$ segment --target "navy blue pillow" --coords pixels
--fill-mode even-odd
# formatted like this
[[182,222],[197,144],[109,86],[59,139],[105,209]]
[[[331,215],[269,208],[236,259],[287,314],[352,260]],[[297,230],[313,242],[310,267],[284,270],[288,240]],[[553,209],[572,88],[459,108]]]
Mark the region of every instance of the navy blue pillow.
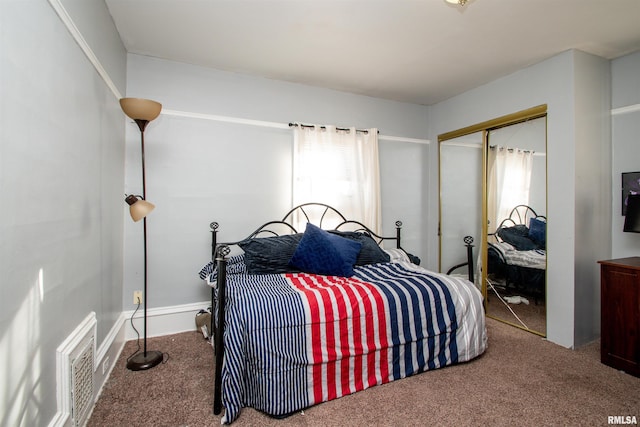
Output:
[[245,262],[248,274],[273,274],[295,272],[299,272],[300,270],[290,265],[289,262],[302,238],[302,233],[297,234],[250,239],[239,244],[245,253]]
[[331,230],[330,233],[352,240],[362,243],[361,249],[356,261],[355,265],[365,265],[379,263],[390,262],[390,257],[376,242],[371,236],[362,232],[346,231],[339,231]]
[[517,251],[524,251],[538,249],[538,245],[530,239],[528,235],[529,231],[525,225],[517,225],[510,227],[502,228],[498,230],[497,235],[506,242],[512,245]]
[[541,249],[544,249],[546,245],[546,222],[540,219],[536,218],[531,218],[530,220],[528,236],[535,242],[539,245]]
[[362,245],[361,243],[338,236],[325,231],[310,223],[308,223],[305,231],[288,265],[296,267],[305,272],[315,274],[349,277],[354,274],[353,267],[356,261]]

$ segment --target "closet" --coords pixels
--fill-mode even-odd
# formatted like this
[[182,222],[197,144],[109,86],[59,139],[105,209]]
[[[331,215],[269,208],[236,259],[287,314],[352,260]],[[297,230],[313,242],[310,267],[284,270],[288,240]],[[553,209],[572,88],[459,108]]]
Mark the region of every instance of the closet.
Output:
[[[439,268],[442,273],[470,276],[483,294],[487,316],[540,335],[546,336],[546,294],[546,104],[439,135]],[[469,262],[469,245],[472,255]]]

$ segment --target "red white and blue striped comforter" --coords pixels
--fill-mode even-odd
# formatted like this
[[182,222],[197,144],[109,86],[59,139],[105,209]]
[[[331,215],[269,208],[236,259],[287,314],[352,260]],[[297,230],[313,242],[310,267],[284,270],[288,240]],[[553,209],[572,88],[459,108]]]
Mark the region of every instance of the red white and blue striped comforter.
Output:
[[470,360],[483,353],[487,345],[485,322],[480,292],[466,280],[430,272],[411,263],[395,262],[356,267],[354,276],[349,278],[298,273],[261,275],[227,274],[227,293],[224,364],[222,375],[222,397],[226,412],[222,422],[231,423],[238,417],[242,407],[249,406],[272,415],[284,415],[326,401],[427,370]]

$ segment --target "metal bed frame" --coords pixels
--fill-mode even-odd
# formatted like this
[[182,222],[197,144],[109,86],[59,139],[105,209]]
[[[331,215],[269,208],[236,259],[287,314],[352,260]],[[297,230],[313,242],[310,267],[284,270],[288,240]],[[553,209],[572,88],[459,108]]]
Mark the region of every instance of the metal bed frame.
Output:
[[542,215],[538,215],[533,208],[527,205],[517,205],[509,213],[508,217],[504,218],[496,228],[494,233],[489,233],[489,236],[493,236],[497,241],[503,241],[499,237],[497,233],[501,228],[509,227],[517,225],[524,225],[528,226],[528,223],[531,218],[540,218],[546,221],[546,217]]
[[[522,204],[516,206],[510,211],[509,216],[503,219],[493,233],[489,233],[489,237],[493,237],[497,242],[501,242],[504,240],[498,236],[499,229],[520,225],[524,225],[528,226],[530,218],[543,219],[546,223],[546,216],[537,214],[533,208],[527,205]],[[543,298],[545,293],[545,289],[542,285],[542,291],[540,291],[541,296],[539,296],[537,292],[534,297],[537,305],[539,297]],[[527,269],[529,267],[519,266],[510,266],[513,268]]]
[[211,304],[212,310],[211,327],[215,361],[214,396],[213,413],[219,415],[222,409],[222,368],[224,353],[224,343],[223,338],[225,313],[226,271],[227,257],[230,252],[230,247],[254,238],[260,238],[263,234],[267,237],[281,235],[274,230],[275,226],[281,226],[290,234],[300,233],[291,223],[298,214],[307,222],[312,222],[320,214],[316,225],[321,228],[325,220],[332,216],[339,222],[332,230],[339,230],[349,226],[355,227],[345,231],[363,232],[369,235],[379,244],[385,241],[392,240],[396,242],[396,248],[405,251],[401,246],[401,233],[402,221],[395,221],[396,235],[392,237],[384,237],[375,233],[359,221],[347,220],[341,213],[331,206],[321,203],[305,203],[293,208],[280,220],[266,222],[242,240],[225,243],[217,243],[217,235],[219,226],[218,222],[211,222],[210,227],[212,235],[211,254],[217,273],[216,288],[218,292],[217,301],[222,303],[218,304],[217,317],[217,325],[215,321],[215,290],[212,286],[211,295]]

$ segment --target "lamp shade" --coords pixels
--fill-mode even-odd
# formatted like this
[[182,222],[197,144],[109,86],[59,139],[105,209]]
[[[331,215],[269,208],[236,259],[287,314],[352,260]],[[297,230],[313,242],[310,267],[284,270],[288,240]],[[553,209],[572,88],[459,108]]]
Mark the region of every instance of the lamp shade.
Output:
[[640,194],[630,194],[627,199],[627,204],[623,232],[640,232]]
[[127,116],[134,120],[140,120],[151,121],[158,117],[163,106],[158,102],[146,99],[134,98],[123,98],[119,101],[122,109]]
[[138,196],[130,195],[124,200],[129,204],[130,214],[133,220],[136,222],[145,217],[155,208],[155,205],[145,200]]

